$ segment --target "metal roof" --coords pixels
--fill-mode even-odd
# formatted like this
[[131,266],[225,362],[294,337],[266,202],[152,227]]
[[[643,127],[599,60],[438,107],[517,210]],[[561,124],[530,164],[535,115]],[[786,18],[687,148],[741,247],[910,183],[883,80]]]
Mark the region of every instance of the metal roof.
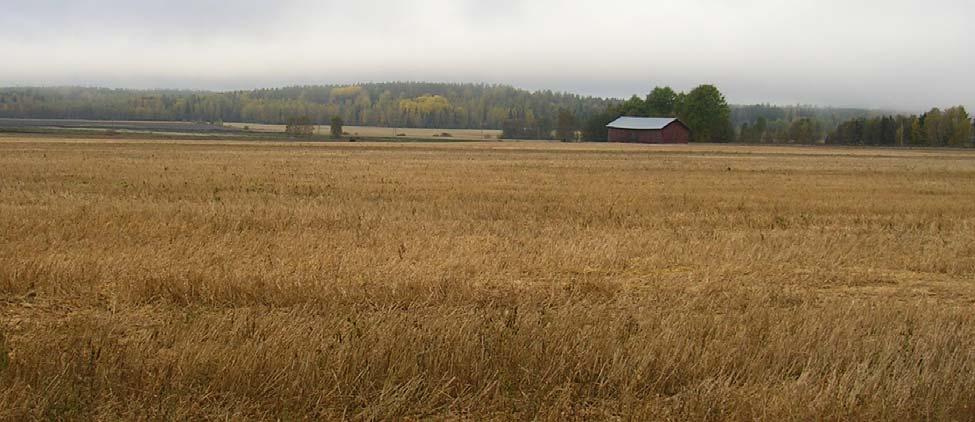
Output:
[[621,117],[607,125],[608,128],[644,130],[661,130],[677,120],[676,118],[637,117]]

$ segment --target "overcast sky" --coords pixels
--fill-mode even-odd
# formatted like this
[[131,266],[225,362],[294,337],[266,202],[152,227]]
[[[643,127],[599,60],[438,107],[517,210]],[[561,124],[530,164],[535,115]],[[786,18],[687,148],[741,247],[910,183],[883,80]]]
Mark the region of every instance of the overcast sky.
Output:
[[197,0],[0,0],[0,85],[75,85],[146,88],[236,89],[301,84],[400,81],[404,80],[505,83],[528,89],[554,89],[594,95],[624,97],[648,92],[656,84],[685,90],[702,83],[716,83],[733,103],[769,102],[889,108],[911,111],[934,106],[964,105],[975,108],[975,0],[424,0],[402,1],[370,0],[251,0],[229,1]]

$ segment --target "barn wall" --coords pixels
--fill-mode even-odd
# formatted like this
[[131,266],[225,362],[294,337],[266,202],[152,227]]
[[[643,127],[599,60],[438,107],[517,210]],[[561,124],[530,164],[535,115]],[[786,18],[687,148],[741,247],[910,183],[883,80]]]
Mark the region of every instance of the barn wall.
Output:
[[608,142],[635,142],[635,136],[634,131],[626,130],[625,129],[609,128],[608,131]]
[[666,127],[661,131],[663,132],[662,139],[667,143],[688,143],[690,140],[690,132],[688,128],[679,122],[674,122]]
[[674,123],[661,130],[638,130],[609,128],[608,137],[608,142],[637,143],[649,143],[653,144],[670,143],[688,143],[690,139],[690,131],[683,125],[678,123]]

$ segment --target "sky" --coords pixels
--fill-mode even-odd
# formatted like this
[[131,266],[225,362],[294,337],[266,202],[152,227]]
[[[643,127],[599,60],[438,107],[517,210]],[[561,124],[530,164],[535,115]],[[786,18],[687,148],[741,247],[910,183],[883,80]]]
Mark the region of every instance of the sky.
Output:
[[610,97],[644,95],[657,84],[685,91],[705,82],[718,85],[731,103],[805,104],[913,111],[961,104],[975,111],[975,1],[969,0],[501,0],[316,0],[155,0],[0,0],[0,86],[82,85],[127,88],[244,89],[304,84],[404,81],[504,83],[527,89],[547,89]]

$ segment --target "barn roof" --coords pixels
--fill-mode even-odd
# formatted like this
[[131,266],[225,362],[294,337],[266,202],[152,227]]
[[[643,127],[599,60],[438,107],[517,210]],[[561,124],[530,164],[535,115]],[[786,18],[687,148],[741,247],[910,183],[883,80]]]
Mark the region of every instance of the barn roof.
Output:
[[673,118],[643,117],[624,117],[619,118],[607,125],[608,128],[642,130],[661,130],[679,119]]

